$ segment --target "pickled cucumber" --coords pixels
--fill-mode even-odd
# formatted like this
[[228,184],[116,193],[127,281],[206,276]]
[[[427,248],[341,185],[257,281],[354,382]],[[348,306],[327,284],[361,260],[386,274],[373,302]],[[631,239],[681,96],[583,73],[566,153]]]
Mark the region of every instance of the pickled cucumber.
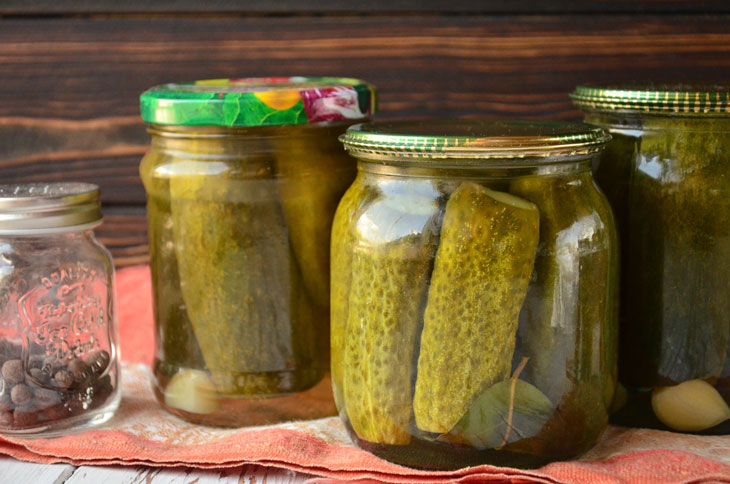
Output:
[[177,260],[173,246],[164,242],[173,240],[169,195],[163,197],[150,193],[147,198],[147,215],[149,230],[150,264],[155,302],[154,306],[157,344],[156,369],[169,377],[176,373],[179,368],[204,368],[204,362],[179,289],[179,277]]
[[[288,371],[310,366],[313,355],[299,352],[297,342],[312,340],[313,328],[296,310],[301,304],[301,282],[289,248],[283,217],[271,183],[255,175],[269,170],[265,161],[250,161],[247,165],[250,175],[240,174],[235,178],[218,163],[209,163],[186,167],[186,175],[172,176],[170,183],[173,236],[180,274],[180,287],[193,328],[207,366],[219,393],[237,395],[252,393],[280,393],[277,379],[260,373]],[[268,392],[261,388],[260,378],[271,382]],[[303,385],[308,386],[317,383],[315,379]]]
[[[343,194],[355,178],[355,162],[346,155],[334,132],[330,137],[305,133],[275,138],[274,143],[276,162],[276,171],[279,178],[279,195],[293,250],[302,273],[303,282],[313,301],[318,305],[325,308],[329,307],[330,287],[330,237],[334,213]],[[330,330],[324,327],[325,334]]]
[[[378,444],[407,445],[411,440],[411,428],[414,360],[420,332],[428,282],[436,248],[440,215],[439,194],[430,182],[386,180],[379,183],[378,189],[382,196],[367,207],[356,225],[356,240],[353,246],[351,278],[344,358],[344,393],[347,415],[354,431],[359,438]],[[373,227],[369,220],[378,220],[379,226]]]
[[526,380],[539,388],[554,402],[560,402],[579,385],[586,385],[589,380],[599,375],[604,379],[606,405],[610,405],[616,381],[617,314],[615,304],[617,254],[615,250],[615,234],[610,210],[605,200],[595,187],[589,172],[570,176],[528,176],[515,179],[511,185],[511,193],[536,204],[540,210],[540,238],[533,277],[520,316],[518,330],[518,346],[522,355],[531,358],[522,375]]
[[511,195],[491,190],[471,182],[463,182],[453,193],[447,203],[425,311],[413,405],[417,427],[423,431],[441,434],[448,433],[467,411],[477,397],[492,385],[509,378],[520,309],[525,297],[533,268],[539,236],[539,211],[535,205]]
[[363,175],[360,175],[344,195],[335,214],[332,231],[331,255],[332,267],[330,318],[331,322],[330,339],[331,363],[331,373],[334,397],[337,408],[341,412],[345,408],[343,391],[343,366],[345,346],[345,335],[347,323],[349,304],[350,285],[352,273],[352,254],[355,235],[352,227],[358,212],[361,207],[368,204],[377,195],[375,191],[369,188],[361,180]]
[[627,263],[631,265],[630,274],[624,279],[626,286],[624,306],[631,320],[622,327],[621,346],[622,380],[632,386],[667,386],[689,380],[719,377],[724,367],[730,335],[730,271],[726,268],[730,255],[730,210],[727,199],[730,189],[729,167],[730,139],[727,134],[730,122],[717,120],[647,118],[631,183],[628,226],[624,227],[628,241]]

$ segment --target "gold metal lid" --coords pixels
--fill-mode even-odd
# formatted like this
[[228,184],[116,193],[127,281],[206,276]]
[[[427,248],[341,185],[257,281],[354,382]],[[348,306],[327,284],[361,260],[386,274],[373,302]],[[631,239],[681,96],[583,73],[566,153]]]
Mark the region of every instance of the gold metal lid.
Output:
[[90,228],[101,223],[102,217],[100,208],[99,189],[95,184],[71,182],[57,182],[59,183],[0,184],[0,235],[23,235],[37,233],[60,232]]
[[592,110],[604,112],[635,112],[658,113],[682,116],[730,116],[730,84],[720,84],[644,83],[624,83],[600,86],[579,86],[571,95],[573,102],[583,110]]
[[610,137],[605,131],[597,127],[581,123],[522,121],[442,120],[443,121],[401,122],[377,122],[353,125],[339,139],[351,154],[359,158],[381,160],[386,158],[443,159],[508,159],[560,157],[590,154],[601,150]]

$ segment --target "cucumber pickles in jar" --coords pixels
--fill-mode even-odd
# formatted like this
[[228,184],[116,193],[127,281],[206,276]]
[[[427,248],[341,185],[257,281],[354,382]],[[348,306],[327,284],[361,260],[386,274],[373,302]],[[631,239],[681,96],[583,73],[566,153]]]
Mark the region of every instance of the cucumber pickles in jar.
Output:
[[627,388],[626,404],[612,417],[618,424],[693,432],[730,434],[730,278],[730,91],[729,85],[632,83],[612,86],[578,87],[571,97],[584,112],[586,121],[609,130],[613,137],[595,169],[596,180],[606,193],[614,209],[621,235],[622,260],[619,361],[619,381]]
[[365,449],[394,462],[415,467],[448,469],[485,463],[529,467],[574,456],[591,447],[606,424],[616,382],[617,304],[617,237],[609,204],[592,179],[591,164],[609,137],[601,129],[577,124],[524,122],[446,121],[361,124],[350,128],[340,139],[358,162],[358,176],[341,201],[333,223],[331,329],[333,386],[338,410],[354,440]]
[[355,177],[355,165],[336,139],[352,123],[368,119],[375,109],[375,89],[356,79],[291,77],[212,80],[157,86],[141,94],[141,110],[153,142],[140,167],[146,191],[156,328],[154,375],[156,395],[166,409],[193,422],[227,426],[254,425],[286,420],[318,417],[334,414],[328,381],[322,381],[328,365],[329,305],[329,248],[332,219],[340,198]]

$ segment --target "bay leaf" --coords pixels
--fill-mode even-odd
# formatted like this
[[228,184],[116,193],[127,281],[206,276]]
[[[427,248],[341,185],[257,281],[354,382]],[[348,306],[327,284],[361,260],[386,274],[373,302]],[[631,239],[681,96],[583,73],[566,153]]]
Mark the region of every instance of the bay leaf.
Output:
[[[536,387],[522,380],[511,379],[494,384],[478,397],[467,412],[445,438],[446,440],[462,442],[478,449],[488,449],[500,447],[538,434],[554,413],[554,404]],[[511,421],[510,426],[510,412],[511,390],[513,383],[515,388]]]

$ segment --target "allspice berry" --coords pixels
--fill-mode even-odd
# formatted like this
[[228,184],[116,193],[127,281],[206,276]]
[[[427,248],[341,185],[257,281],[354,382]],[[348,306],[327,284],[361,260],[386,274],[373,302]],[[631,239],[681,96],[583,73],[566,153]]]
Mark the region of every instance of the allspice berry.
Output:
[[11,391],[11,399],[13,403],[20,406],[30,402],[33,396],[33,392],[29,386],[24,384],[18,384],[13,387]]
[[46,383],[47,381],[47,375],[39,368],[31,368],[29,371],[32,380],[36,383]]
[[0,426],[5,427],[9,427],[13,425],[13,420],[14,420],[12,411],[0,411]]
[[11,389],[6,387],[0,395],[0,412],[7,412],[12,411],[15,407],[12,401],[11,396]]
[[37,368],[41,368],[43,364],[44,358],[40,356],[31,356],[28,361],[28,368],[30,369]]
[[44,359],[41,368],[44,373],[52,377],[58,366],[58,361],[53,357],[49,356]]
[[49,407],[45,411],[47,417],[51,420],[60,420],[68,417],[73,414],[69,411],[64,403],[59,403]]
[[27,405],[22,407],[16,408],[13,413],[14,419],[14,425],[17,427],[27,427],[32,426],[36,424],[38,419],[38,413],[36,409],[31,405]]
[[61,395],[57,391],[45,388],[38,387],[33,389],[34,401],[36,405],[40,408],[45,408],[53,406],[61,402]]
[[22,362],[20,359],[13,359],[5,362],[2,367],[0,371],[6,383],[12,384],[23,383],[25,375],[24,374]]
[[59,369],[55,374],[53,380],[55,386],[61,389],[65,389],[71,386],[74,382],[74,378],[72,374],[68,370],[64,369]]

